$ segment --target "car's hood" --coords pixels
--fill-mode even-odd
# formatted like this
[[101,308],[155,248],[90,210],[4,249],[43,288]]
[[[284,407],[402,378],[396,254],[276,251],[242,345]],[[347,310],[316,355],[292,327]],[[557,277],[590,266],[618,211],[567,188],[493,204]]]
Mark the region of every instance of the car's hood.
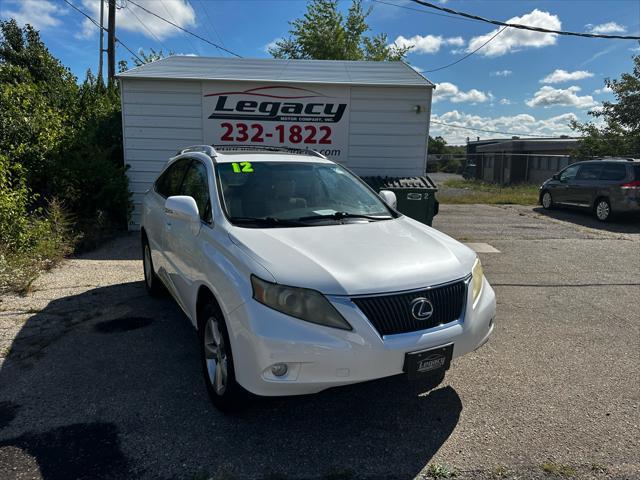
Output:
[[269,228],[263,229],[234,227],[230,229],[231,240],[272,274],[277,283],[314,289],[326,294],[341,295],[353,295],[406,290],[444,283],[470,274],[476,254],[467,247],[436,230],[419,223],[407,217],[401,217],[393,220],[363,223],[294,228]]

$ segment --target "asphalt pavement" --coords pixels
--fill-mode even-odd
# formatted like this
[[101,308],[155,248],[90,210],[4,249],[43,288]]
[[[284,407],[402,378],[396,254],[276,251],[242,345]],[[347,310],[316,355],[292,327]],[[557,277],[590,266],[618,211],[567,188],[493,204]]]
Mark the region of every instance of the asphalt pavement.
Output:
[[71,260],[41,277],[28,297],[3,296],[0,310],[0,479],[206,479],[314,479],[443,478],[454,472],[457,478],[640,478],[640,225],[634,220],[599,225],[580,212],[545,213],[533,208],[443,204],[434,226],[467,243],[486,243],[500,253],[480,253],[487,277],[496,290],[498,305],[495,334],[482,349],[454,361],[443,384],[430,392],[408,383],[402,376],[328,391],[312,396],[255,401],[244,413],[224,417],[209,403],[201,376],[195,332],[172,300],[148,298],[144,289],[137,234],[124,235],[97,251]]

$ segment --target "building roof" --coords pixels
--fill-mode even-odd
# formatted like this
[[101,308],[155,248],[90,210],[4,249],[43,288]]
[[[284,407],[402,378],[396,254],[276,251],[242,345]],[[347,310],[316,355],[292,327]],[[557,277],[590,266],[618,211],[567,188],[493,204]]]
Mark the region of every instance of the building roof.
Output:
[[504,139],[482,140],[468,143],[477,145],[475,151],[479,153],[486,152],[508,152],[531,151],[542,152],[563,149],[573,149],[580,140],[579,138],[527,138],[525,139]]
[[400,86],[434,87],[431,82],[402,61],[386,61],[382,62],[366,61],[302,60],[231,58],[185,56],[172,56],[137,67],[117,75],[118,78],[202,80],[269,81],[300,83]]

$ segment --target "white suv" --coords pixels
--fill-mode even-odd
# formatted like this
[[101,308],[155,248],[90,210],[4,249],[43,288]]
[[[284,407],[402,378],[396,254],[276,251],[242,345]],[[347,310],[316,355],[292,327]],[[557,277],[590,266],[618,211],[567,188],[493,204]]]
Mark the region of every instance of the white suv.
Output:
[[249,393],[266,396],[314,393],[332,387],[405,373],[412,378],[441,378],[453,358],[477,349],[492,333],[496,305],[494,292],[484,277],[479,259],[472,250],[442,233],[395,211],[395,195],[387,190],[377,194],[345,168],[312,151],[262,147],[222,147],[199,146],[187,148],[170,160],[143,200],[141,231],[146,289],[154,296],[167,288],[199,332],[202,363],[207,389],[215,405],[224,411],[238,408]]

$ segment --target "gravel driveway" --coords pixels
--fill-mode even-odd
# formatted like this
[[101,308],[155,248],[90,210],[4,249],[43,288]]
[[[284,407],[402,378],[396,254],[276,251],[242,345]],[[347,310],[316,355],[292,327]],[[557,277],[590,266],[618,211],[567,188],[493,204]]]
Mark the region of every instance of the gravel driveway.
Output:
[[39,279],[28,297],[3,297],[0,308],[0,479],[146,478],[215,479],[320,479],[444,477],[454,471],[458,478],[640,478],[640,308],[640,229],[636,224],[592,225],[575,215],[553,218],[526,207],[443,205],[434,226],[466,242],[488,243],[501,253],[479,254],[498,297],[497,327],[488,345],[454,362],[442,386],[424,393],[401,377],[327,391],[314,396],[258,401],[242,414],[224,417],[209,404],[201,377],[195,332],[171,299],[148,299],[143,288],[137,235],[125,235],[96,252],[69,261]]

